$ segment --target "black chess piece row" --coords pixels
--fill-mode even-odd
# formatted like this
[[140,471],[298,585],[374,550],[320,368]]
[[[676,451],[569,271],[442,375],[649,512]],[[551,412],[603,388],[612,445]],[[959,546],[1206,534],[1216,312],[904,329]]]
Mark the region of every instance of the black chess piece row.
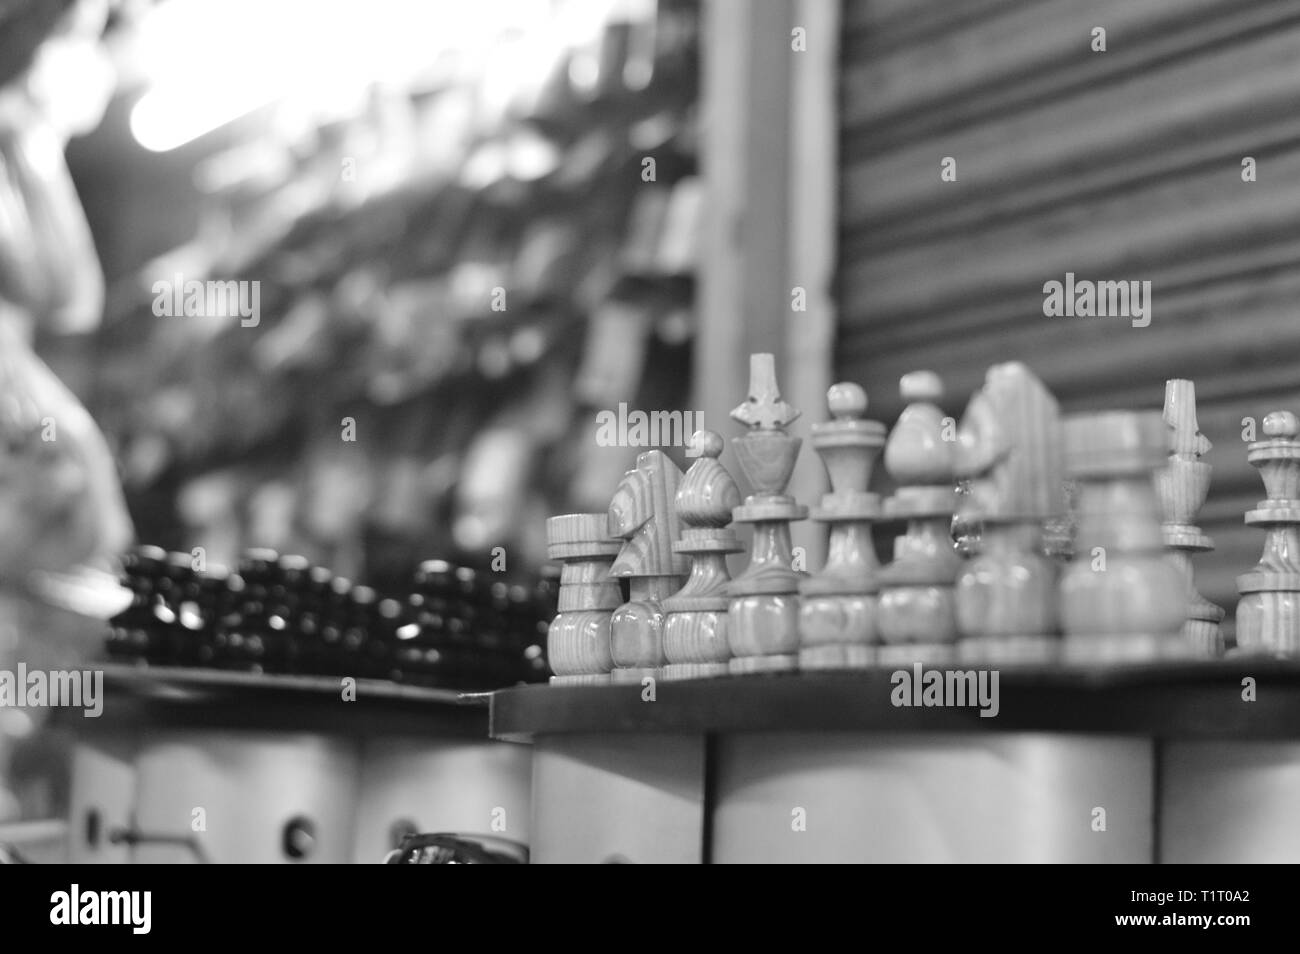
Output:
[[126,555],[124,583],[133,594],[132,604],[112,621],[107,650],[115,658],[164,665],[294,674],[347,675],[462,688],[490,688],[546,678],[548,670],[543,651],[547,623],[555,611],[557,582],[547,575],[529,585],[510,584],[440,560],[426,561],[418,570],[413,591],[402,599],[383,597],[369,586],[356,584],[300,557],[262,549],[247,551],[233,572],[217,566],[198,568],[191,555],[144,546]]

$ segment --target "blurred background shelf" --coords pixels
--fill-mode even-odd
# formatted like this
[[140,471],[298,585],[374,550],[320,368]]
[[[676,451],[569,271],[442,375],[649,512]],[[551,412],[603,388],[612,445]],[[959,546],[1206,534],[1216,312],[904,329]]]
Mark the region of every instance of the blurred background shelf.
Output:
[[[635,450],[595,446],[596,411],[610,407],[682,407],[689,398],[703,194],[698,167],[700,6],[693,0],[627,4],[514,4],[489,1],[480,10],[407,5],[396,22],[362,4],[353,16],[310,23],[318,38],[292,54],[307,96],[267,96],[267,103],[186,143],[155,142],[169,124],[147,122],[149,102],[172,88],[149,72],[166,53],[203,34],[215,50],[237,19],[201,4],[156,18],[125,8],[111,19],[105,43],[121,75],[100,127],[70,146],[68,162],[101,255],[108,291],[103,326],[77,341],[43,336],[42,354],[97,417],[116,455],[139,538],[180,550],[202,545],[213,562],[230,564],[243,547],[262,545],[298,553],[384,590],[431,553],[485,568],[503,547],[513,571],[534,572],[544,560],[541,526],[547,513],[604,508],[608,487],[633,461]],[[159,314],[156,282],[256,282],[257,318]],[[198,84],[205,47],[174,85]],[[364,80],[336,76],[343,61]]]

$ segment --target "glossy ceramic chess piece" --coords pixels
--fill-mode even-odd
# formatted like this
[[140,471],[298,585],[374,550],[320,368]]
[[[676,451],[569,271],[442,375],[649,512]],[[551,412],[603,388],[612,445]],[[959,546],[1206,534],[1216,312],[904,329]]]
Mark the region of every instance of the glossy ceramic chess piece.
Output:
[[548,559],[563,562],[557,605],[558,613],[549,626],[547,637],[547,654],[553,673],[552,684],[607,684],[613,664],[610,642],[611,614],[623,600],[619,583],[609,577],[610,568],[621,547],[620,541],[610,539],[607,530],[607,515],[603,513],[579,513],[554,516],[546,521]]
[[792,568],[792,548],[789,523],[806,518],[808,510],[785,492],[802,440],[786,434],[786,428],[800,413],[780,398],[772,354],[755,354],[751,355],[749,399],[731,412],[733,418],[751,428],[746,435],[731,440],[740,468],[754,492],[732,513],[734,522],[754,525],[749,566],[727,587],[730,596],[728,636],[733,656],[730,665],[733,674],[796,669],[799,640],[799,612],[798,585],[802,575]]
[[936,404],[943,396],[942,381],[931,371],[914,371],[900,378],[900,394],[907,403],[884,448],[884,465],[898,489],[883,505],[886,518],[907,522],[905,532],[894,540],[893,560],[880,572],[879,631],[884,644],[879,652],[881,661],[890,665],[942,660],[950,657],[956,635],[954,583],[961,564],[949,536],[956,501],[954,472],[957,446],[955,425]]
[[885,442],[885,426],[879,422],[862,420],[869,403],[865,391],[855,383],[839,383],[828,389],[827,404],[833,420],[813,426],[811,443],[824,462],[831,487],[811,517],[830,526],[827,563],[819,573],[801,582],[799,667],[804,670],[866,667],[875,661],[877,598],[879,567],[871,536],[871,525],[881,514],[879,495],[868,492],[872,467]]
[[1057,569],[1044,552],[1044,527],[1059,519],[1064,509],[1061,464],[1061,429],[1058,403],[1041,381],[1023,363],[1011,362],[990,367],[983,386],[971,397],[958,430],[957,476],[970,482],[960,510],[961,521],[978,529],[975,553],[958,576],[956,594],[961,657],[974,660],[1040,660],[1052,658],[1057,649]]
[[1116,411],[1073,416],[1065,420],[1065,462],[1068,473],[1080,483],[1075,559],[1062,577],[1059,590],[1065,660],[1104,663],[1192,655],[1180,632],[1186,618],[1185,579],[1178,566],[1165,551],[1153,474],[1167,463],[1168,429],[1159,412]]
[[1300,439],[1300,421],[1292,412],[1276,411],[1266,416],[1262,425],[1265,439],[1248,445],[1248,461],[1260,471],[1268,497],[1245,515],[1245,523],[1267,531],[1262,558],[1251,571],[1237,577],[1237,589],[1241,595],[1236,611],[1238,652],[1287,656],[1300,655]]
[[1201,655],[1215,657],[1223,654],[1224,646],[1220,625],[1225,614],[1224,609],[1207,600],[1195,589],[1191,553],[1212,551],[1214,542],[1196,525],[1197,514],[1204,504],[1210,487],[1212,466],[1201,458],[1212,448],[1210,442],[1199,432],[1193,381],[1171,378],[1166,384],[1164,420],[1171,432],[1172,446],[1167,465],[1156,473],[1156,484],[1163,515],[1162,531],[1165,547],[1184,575],[1187,612],[1182,634]]
[[664,615],[662,601],[681,587],[687,569],[685,557],[673,553],[673,544],[680,534],[674,500],[682,475],[674,463],[660,450],[649,450],[638,455],[636,466],[623,477],[609,505],[607,528],[609,536],[621,538],[624,542],[610,570],[611,577],[629,580],[629,600],[616,608],[611,618],[611,654],[615,666],[610,675],[616,681],[633,681],[659,676],[665,662],[663,640]]
[[667,663],[662,674],[668,679],[706,678],[728,674],[731,653],[727,637],[728,599],[726,588],[731,579],[726,562],[727,555],[743,550],[729,526],[734,508],[740,504],[740,493],[733,479],[717,460],[724,448],[720,435],[703,429],[692,436],[691,449],[697,458],[680,482],[675,501],[682,537],[673,544],[673,551],[691,557],[691,573],[684,586],[664,601],[664,653]]

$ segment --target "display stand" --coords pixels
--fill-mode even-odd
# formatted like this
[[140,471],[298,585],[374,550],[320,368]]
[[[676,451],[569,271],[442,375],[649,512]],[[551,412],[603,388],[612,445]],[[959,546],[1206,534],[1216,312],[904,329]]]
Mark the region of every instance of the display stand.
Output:
[[534,862],[834,862],[1189,862],[1296,861],[1300,848],[1300,664],[1263,659],[1123,666],[1024,666],[999,669],[997,716],[983,718],[978,707],[895,706],[899,669],[750,676],[660,684],[650,701],[640,687],[523,688],[499,691],[492,696],[492,735],[534,744]]

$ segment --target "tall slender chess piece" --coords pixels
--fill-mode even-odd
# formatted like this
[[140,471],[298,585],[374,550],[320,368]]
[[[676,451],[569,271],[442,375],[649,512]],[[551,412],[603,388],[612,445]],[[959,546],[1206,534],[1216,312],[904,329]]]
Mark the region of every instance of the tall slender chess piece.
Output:
[[662,600],[681,588],[687,568],[685,557],[673,554],[673,544],[680,532],[674,500],[682,474],[670,458],[657,449],[638,454],[636,467],[624,475],[608,508],[608,534],[625,540],[610,570],[610,576],[629,580],[629,600],[614,610],[611,620],[612,681],[639,681],[644,678],[660,676],[664,661]]
[[879,568],[871,536],[871,523],[880,516],[880,497],[868,491],[872,467],[885,442],[885,426],[877,421],[862,420],[869,402],[863,389],[854,383],[839,383],[828,389],[827,402],[833,420],[812,426],[811,444],[823,459],[831,487],[811,517],[830,526],[827,564],[818,574],[801,582],[799,667],[804,670],[865,667],[875,662],[877,588]]
[[1241,596],[1236,609],[1237,647],[1240,652],[1288,656],[1300,656],[1300,439],[1300,421],[1292,412],[1276,411],[1267,415],[1262,423],[1265,439],[1248,445],[1248,461],[1260,471],[1268,496],[1244,516],[1246,524],[1263,528],[1267,533],[1262,559],[1250,572],[1237,577],[1237,588]]
[[603,513],[579,513],[553,516],[546,523],[548,559],[563,562],[558,599],[558,613],[548,628],[547,655],[554,674],[552,684],[608,684],[613,666],[610,638],[611,613],[623,600],[618,582],[609,578],[609,570],[621,547],[620,541],[609,539],[607,531],[607,515]]
[[1180,636],[1187,612],[1185,578],[1177,564],[1165,550],[1154,480],[1155,471],[1167,465],[1168,429],[1159,412],[1115,411],[1071,416],[1065,422],[1065,459],[1068,473],[1080,482],[1075,559],[1061,578],[1060,591],[1064,659],[1076,662],[1109,662],[1192,656],[1192,649]]
[[1166,382],[1164,420],[1171,433],[1172,441],[1168,464],[1156,474],[1156,488],[1161,502],[1163,518],[1162,531],[1165,546],[1184,575],[1187,613],[1182,632],[1185,638],[1202,656],[1215,657],[1223,655],[1224,644],[1219,625],[1225,614],[1224,609],[1205,599],[1195,587],[1191,553],[1213,551],[1213,542],[1195,523],[1198,512],[1204,504],[1210,487],[1211,465],[1201,459],[1211,448],[1210,442],[1199,432],[1193,381],[1172,378]]
[[728,637],[733,657],[729,664],[733,674],[797,669],[799,638],[798,585],[803,575],[792,568],[792,547],[789,523],[806,518],[808,510],[785,492],[802,441],[784,432],[800,413],[780,398],[772,354],[752,354],[750,362],[749,400],[731,411],[731,417],[751,428],[747,434],[731,440],[740,468],[754,492],[733,512],[733,522],[754,524],[749,566],[727,586],[729,597]]
[[1031,661],[1051,659],[1058,651],[1057,568],[1044,552],[1044,529],[1064,512],[1059,405],[1051,393],[1023,363],[1011,362],[990,367],[982,388],[971,397],[958,430],[958,477],[971,481],[958,519],[978,528],[978,542],[957,581],[957,619],[960,632],[959,655],[968,660]]
[[725,588],[731,580],[725,557],[743,550],[730,527],[733,509],[741,503],[737,484],[717,460],[724,448],[722,438],[713,431],[701,430],[692,435],[691,448],[697,458],[680,482],[675,499],[677,515],[682,526],[682,538],[673,544],[673,551],[688,556],[692,562],[690,575],[683,587],[664,601],[664,653],[667,663],[662,673],[666,679],[709,678],[728,674],[731,654],[727,633],[729,599]]
[[879,631],[884,644],[879,651],[880,662],[891,665],[945,661],[951,657],[957,635],[954,585],[962,563],[951,541],[950,528],[957,501],[955,491],[956,429],[936,403],[943,397],[942,380],[931,371],[914,371],[900,378],[900,394],[907,403],[884,448],[884,466],[899,488],[884,504],[884,515],[890,519],[906,521],[906,532],[894,540],[893,561],[880,572]]

